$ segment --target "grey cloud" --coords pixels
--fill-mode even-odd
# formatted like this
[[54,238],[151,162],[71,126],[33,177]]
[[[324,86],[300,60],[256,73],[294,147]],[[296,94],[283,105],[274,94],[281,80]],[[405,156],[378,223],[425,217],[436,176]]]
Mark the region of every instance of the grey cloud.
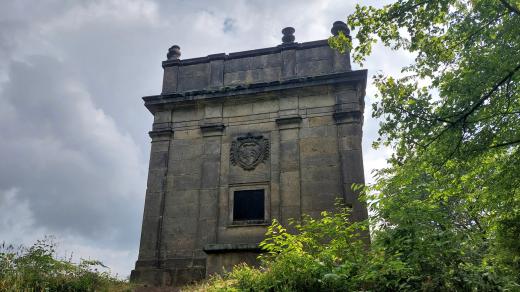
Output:
[[224,33],[228,33],[234,31],[236,28],[236,20],[228,17],[224,19],[223,25],[223,29]]
[[3,163],[0,169],[0,189],[17,188],[21,200],[26,201],[34,217],[34,227],[45,227],[51,232],[65,232],[91,238],[98,237],[119,245],[128,242],[129,233],[137,233],[142,199],[144,166],[138,159],[138,147],[129,136],[121,133],[112,120],[93,104],[87,92],[74,78],[65,65],[49,57],[32,56],[27,63],[13,62],[10,67],[9,81],[4,88],[0,99],[1,103],[10,105],[16,110],[2,126],[0,134],[0,159]]

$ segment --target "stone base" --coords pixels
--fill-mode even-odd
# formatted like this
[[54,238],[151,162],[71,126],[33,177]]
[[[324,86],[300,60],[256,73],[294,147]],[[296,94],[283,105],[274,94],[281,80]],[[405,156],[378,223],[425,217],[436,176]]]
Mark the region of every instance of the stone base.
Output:
[[[206,270],[204,266],[195,266],[197,267],[175,268],[137,268],[131,272],[130,278],[131,282],[144,285],[140,289],[148,288],[152,290],[136,290],[139,291],[177,291],[171,289],[189,284],[199,281],[205,278]],[[171,290],[157,290],[158,288],[165,289],[169,289]]]
[[207,254],[206,263],[206,278],[213,274],[220,274],[231,271],[236,264],[245,263],[252,266],[258,266],[259,262],[257,258],[261,251],[257,244],[211,244],[206,246],[204,250]]

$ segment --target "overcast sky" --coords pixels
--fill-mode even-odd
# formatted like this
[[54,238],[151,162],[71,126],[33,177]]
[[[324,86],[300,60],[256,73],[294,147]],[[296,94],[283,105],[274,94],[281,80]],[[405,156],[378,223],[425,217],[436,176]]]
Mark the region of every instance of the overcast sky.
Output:
[[[266,1],[112,0],[100,1],[32,0],[0,1],[0,241],[28,245],[45,235],[55,235],[61,256],[73,252],[75,258],[94,258],[102,261],[123,278],[128,275],[137,257],[145,189],[150,141],[148,134],[153,118],[143,105],[141,97],[160,93],[162,80],[161,61],[166,59],[167,49],[174,44],[180,45],[183,58],[275,46],[281,43],[281,28],[288,26],[296,27],[296,41],[301,42],[328,38],[333,21],[345,19],[355,5],[354,1],[279,1]],[[384,165],[386,150],[373,151],[369,146],[377,134],[377,122],[370,118],[370,104],[376,90],[369,84],[366,100],[364,150],[366,180],[371,180],[371,170]],[[403,64],[409,62],[411,56],[378,48],[365,64],[370,76],[380,70],[386,73],[396,73]],[[382,1],[363,1],[365,5]]]

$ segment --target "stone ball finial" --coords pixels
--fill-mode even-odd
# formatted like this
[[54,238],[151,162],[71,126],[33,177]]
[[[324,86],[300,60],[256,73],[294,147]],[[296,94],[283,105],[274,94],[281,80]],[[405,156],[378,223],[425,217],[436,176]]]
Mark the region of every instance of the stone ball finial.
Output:
[[173,46],[169,48],[167,55],[167,59],[170,60],[177,60],[180,58],[181,54],[180,47],[177,45],[173,45]]
[[292,27],[285,27],[282,31],[283,36],[282,39],[283,44],[286,44],[293,43],[295,39],[294,32],[295,34],[295,29]]
[[347,25],[347,24],[342,21],[336,21],[335,23],[334,21],[332,28],[331,27],[331,32],[334,36],[338,36],[340,31],[344,33],[346,36],[350,35],[350,30]]

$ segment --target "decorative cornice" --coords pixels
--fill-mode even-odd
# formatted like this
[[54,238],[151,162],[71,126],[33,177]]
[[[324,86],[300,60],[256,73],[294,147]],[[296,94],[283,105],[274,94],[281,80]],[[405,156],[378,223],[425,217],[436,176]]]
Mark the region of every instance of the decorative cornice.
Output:
[[226,97],[243,96],[259,93],[264,93],[313,86],[331,85],[341,83],[359,83],[366,84],[367,78],[367,70],[357,70],[338,73],[298,78],[268,82],[256,83],[231,87],[228,86],[213,90],[199,90],[180,93],[173,93],[142,97],[146,106],[152,113],[161,107],[170,104],[172,105],[182,103],[192,103],[198,100],[209,99],[213,99]]

